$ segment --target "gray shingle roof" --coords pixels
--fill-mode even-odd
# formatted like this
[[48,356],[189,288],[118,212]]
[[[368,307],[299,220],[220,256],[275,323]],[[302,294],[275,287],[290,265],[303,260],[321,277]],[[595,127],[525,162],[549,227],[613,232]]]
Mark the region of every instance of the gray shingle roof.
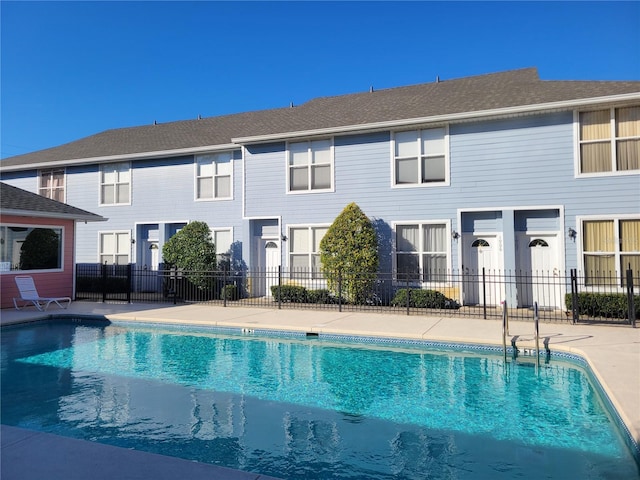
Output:
[[78,160],[109,156],[127,155],[230,144],[236,139],[260,136],[285,135],[289,133],[363,126],[379,123],[453,115],[469,112],[485,112],[502,109],[518,108],[626,94],[640,94],[640,81],[540,81],[536,67],[504,72],[340,96],[316,98],[296,107],[257,111],[199,119],[136,127],[109,130],[56,147],[1,160],[0,167],[39,165],[49,162]]
[[0,182],[0,209],[4,215],[18,215],[34,217],[41,217],[90,221],[102,221],[106,220],[104,217],[42,196],[4,183]]

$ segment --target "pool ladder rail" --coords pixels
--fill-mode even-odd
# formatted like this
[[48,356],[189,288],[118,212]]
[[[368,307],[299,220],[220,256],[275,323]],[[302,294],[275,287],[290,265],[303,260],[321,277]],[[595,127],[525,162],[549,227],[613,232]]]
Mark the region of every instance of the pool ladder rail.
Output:
[[[534,301],[534,334],[535,350],[526,348],[523,348],[522,352],[526,355],[534,355],[536,360],[536,366],[539,367],[540,363],[540,346],[539,323],[539,312],[538,303]],[[509,334],[509,326],[507,302],[505,301],[501,302],[503,307],[502,318],[502,330],[503,350],[505,361],[507,357],[507,337]],[[511,342],[514,360],[520,352],[516,343],[517,337],[514,337]],[[550,351],[548,341],[546,340],[543,342],[547,360],[550,358]]]

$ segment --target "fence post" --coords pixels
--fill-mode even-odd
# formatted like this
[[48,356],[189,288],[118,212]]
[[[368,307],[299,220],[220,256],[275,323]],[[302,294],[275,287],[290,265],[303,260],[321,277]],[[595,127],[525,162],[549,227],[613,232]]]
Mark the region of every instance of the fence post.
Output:
[[[278,309],[281,309],[282,301],[281,287],[282,285],[282,275],[281,270],[282,268],[280,264],[278,267]],[[268,273],[265,274],[268,275]]]
[[339,312],[342,312],[342,274],[341,270],[338,270],[338,300]]
[[130,263],[128,264],[127,265],[127,303],[131,303],[131,294],[133,285],[132,282],[132,264]]
[[223,306],[226,307],[227,305],[227,288],[226,290],[227,282],[227,272],[226,267],[223,267],[223,285],[222,292],[223,302]]
[[107,267],[106,262],[105,264],[101,264],[102,290],[102,302],[104,303],[106,302],[106,298],[107,276]]
[[635,313],[635,305],[633,287],[633,272],[629,264],[629,269],[627,269],[626,274],[626,285],[628,305],[628,316],[630,325],[635,329],[635,320],[636,322]]
[[503,349],[504,361],[506,362],[507,355],[506,338],[508,334],[508,323],[507,304],[506,299],[502,302],[503,307],[502,316],[502,331]]
[[173,294],[174,292],[173,298],[173,302],[175,306],[177,303],[177,298],[178,294],[177,289],[178,285],[177,280],[177,266],[173,266],[172,269],[171,273],[173,286]]
[[485,267],[483,267],[482,270],[482,275],[483,295],[483,317],[486,321],[487,317],[486,296],[486,282]]
[[577,270],[572,268],[570,272],[571,278],[571,297],[572,319],[572,324],[576,324],[579,319],[578,304],[578,293]]
[[411,315],[410,314],[410,299],[411,291],[409,287],[409,275],[407,272],[406,281],[406,293],[407,293],[406,297],[407,299],[406,304],[406,308],[407,316]]

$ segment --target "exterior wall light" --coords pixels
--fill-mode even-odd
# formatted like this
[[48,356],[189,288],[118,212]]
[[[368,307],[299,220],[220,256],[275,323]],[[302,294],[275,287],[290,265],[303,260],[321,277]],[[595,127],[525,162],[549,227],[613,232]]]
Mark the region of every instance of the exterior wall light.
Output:
[[577,233],[574,229],[570,227],[568,230],[567,234],[569,238],[575,240]]

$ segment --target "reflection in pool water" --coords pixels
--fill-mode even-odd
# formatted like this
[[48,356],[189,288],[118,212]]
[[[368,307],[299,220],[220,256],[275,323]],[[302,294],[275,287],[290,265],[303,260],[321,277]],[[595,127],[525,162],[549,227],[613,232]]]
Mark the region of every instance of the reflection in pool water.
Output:
[[521,361],[505,361],[502,356],[427,349],[423,346],[343,343],[315,338],[235,335],[214,330],[116,325],[105,323],[62,321],[2,329],[2,422],[7,424],[210,463],[291,479],[390,478],[637,478],[638,468],[607,413],[587,375],[580,367],[554,360],[538,369]]

